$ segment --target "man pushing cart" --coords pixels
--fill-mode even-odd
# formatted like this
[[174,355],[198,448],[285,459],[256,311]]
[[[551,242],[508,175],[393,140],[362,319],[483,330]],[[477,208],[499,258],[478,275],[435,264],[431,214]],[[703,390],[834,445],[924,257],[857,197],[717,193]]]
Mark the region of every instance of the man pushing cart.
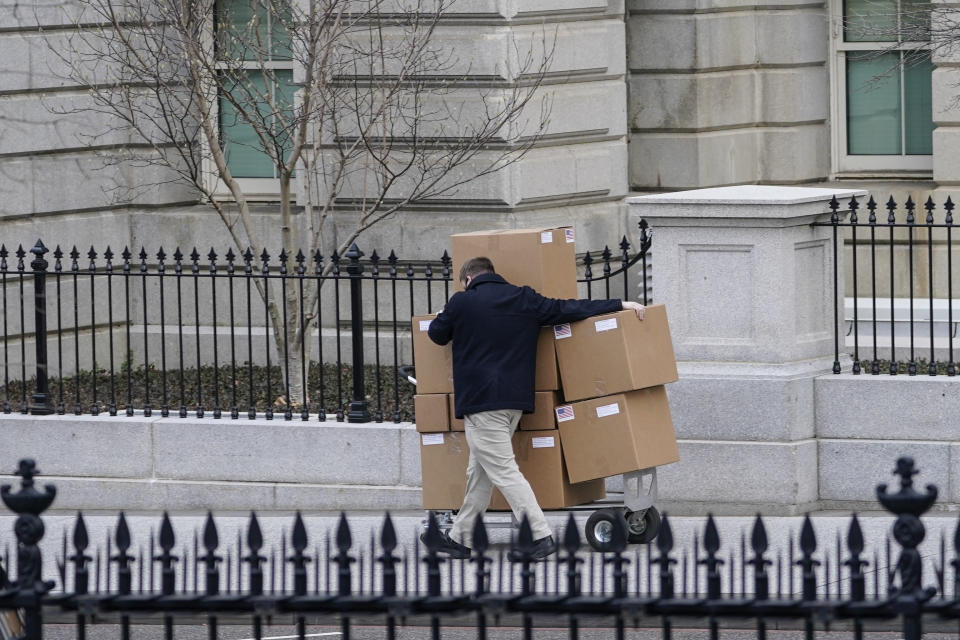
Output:
[[[535,383],[538,339],[543,325],[552,325],[558,358],[565,352],[582,363],[573,367],[588,373],[587,361],[604,359],[604,343],[624,337],[618,325],[642,324],[647,308],[635,302],[616,300],[582,300],[569,296],[545,297],[529,286],[516,286],[499,274],[489,256],[472,255],[461,263],[458,282],[463,291],[454,294],[437,317],[414,324],[438,345],[451,344],[453,394],[449,421],[461,421],[468,451],[462,504],[440,542],[440,550],[454,558],[468,558],[470,535],[476,518],[484,516],[496,488],[517,521],[527,517],[535,540],[533,556],[542,560],[557,549],[538,500],[538,487],[532,487],[516,459],[519,453],[531,474],[530,461],[550,456],[556,471],[552,486],[562,488],[547,507],[566,506],[589,494],[582,487],[603,488],[603,478],[624,472],[626,508],[601,509],[589,517],[586,539],[596,548],[604,548],[614,519],[625,515],[632,542],[648,541],[657,532],[659,516],[651,505],[656,493],[655,465],[676,460],[676,444],[662,383],[677,379],[670,346],[670,359],[674,373],[656,371],[654,389],[643,388],[632,394],[634,382],[629,370],[612,372],[623,381],[612,386],[590,374],[584,383],[572,369],[569,376],[561,365],[566,400],[586,400],[551,407],[549,429],[559,425],[559,431],[516,433],[523,414],[535,413]],[[514,237],[497,234],[463,234],[454,237],[454,266],[463,255],[455,239],[467,237],[467,244],[493,236],[497,260],[504,255],[501,245],[538,233],[541,245],[550,243],[554,233],[572,242],[572,229],[506,231]],[[636,436],[646,413],[665,407],[669,434],[653,433],[652,456],[638,450]],[[593,319],[597,334],[603,334],[599,352],[582,357],[581,323]],[[444,444],[443,435],[423,434],[422,455],[426,507],[429,482],[446,481],[428,473],[428,444]],[[557,266],[545,250],[540,256],[541,274]],[[574,294],[576,290],[572,246],[563,248],[569,254]],[[610,440],[611,448],[596,447],[601,434]],[[421,402],[417,402],[418,431],[421,426]],[[653,416],[662,426],[664,415]],[[535,451],[547,447],[555,448],[553,452]],[[568,294],[570,287],[553,293]],[[427,396],[418,397],[426,408]],[[557,437],[563,444],[563,461]]]

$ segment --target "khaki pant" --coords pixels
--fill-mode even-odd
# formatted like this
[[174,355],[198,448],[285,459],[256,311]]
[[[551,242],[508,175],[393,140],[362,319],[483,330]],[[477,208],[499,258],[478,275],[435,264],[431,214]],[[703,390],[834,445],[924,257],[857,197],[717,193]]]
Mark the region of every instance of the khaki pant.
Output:
[[472,546],[473,522],[485,512],[490,502],[494,486],[502,492],[519,523],[526,513],[535,540],[548,536],[551,532],[529,484],[520,471],[516,462],[511,439],[522,414],[521,410],[494,410],[465,415],[465,434],[470,451],[467,472],[467,482],[463,505],[454,520],[450,534],[451,538],[467,546]]

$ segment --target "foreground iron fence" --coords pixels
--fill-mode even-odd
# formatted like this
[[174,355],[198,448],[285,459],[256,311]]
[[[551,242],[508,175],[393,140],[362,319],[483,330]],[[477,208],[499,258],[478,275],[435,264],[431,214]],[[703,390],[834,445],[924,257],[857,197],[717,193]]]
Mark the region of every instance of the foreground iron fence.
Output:
[[[871,197],[864,203],[854,196],[847,205],[851,215],[844,221],[840,212],[842,205],[835,197],[830,203],[831,221],[815,225],[832,227],[834,258],[834,373],[842,373],[840,355],[852,346],[851,372],[855,374],[956,375],[953,268],[953,212],[955,205],[949,196],[942,206],[942,218],[932,198],[927,198],[921,214],[912,198],[905,200],[902,210],[892,196],[882,207]],[[850,277],[846,283],[847,307],[845,315],[836,291],[843,274],[837,267],[845,259]],[[838,256],[844,244],[847,248],[845,256]]]
[[[410,419],[410,386],[399,368],[408,364],[410,316],[437,310],[452,294],[451,259],[445,251],[437,262],[404,262],[392,251],[386,258],[373,251],[368,257],[354,244],[345,254],[332,256],[244,251],[226,254],[156,250],[86,251],[49,249],[40,241],[27,252],[22,246],[12,253],[0,245],[0,290],[2,298],[3,411],[42,414],[127,414],[224,417],[326,419],[328,414],[352,422]],[[649,302],[648,256],[653,234],[642,221],[637,248],[624,237],[615,250],[589,251],[580,257],[581,285],[587,297],[615,296]],[[290,300],[271,309],[263,300],[263,290],[272,290],[275,301]]]
[[82,514],[75,517],[70,545],[64,533],[58,580],[44,580],[40,542],[45,532],[41,515],[52,503],[57,489],[49,484],[40,492],[33,484],[38,471],[32,459],[20,461],[21,488],[15,494],[9,485],[0,488],[3,501],[18,516],[14,525],[17,547],[16,580],[8,580],[9,556],[0,569],[0,609],[21,609],[25,623],[23,638],[41,640],[45,614],[74,615],[77,638],[85,638],[88,624],[119,621],[121,639],[131,638],[131,624],[161,616],[166,638],[173,639],[176,625],[204,622],[215,640],[218,623],[251,624],[254,638],[262,638],[264,622],[293,621],[299,638],[306,638],[309,624],[339,624],[346,640],[356,620],[382,628],[387,638],[394,638],[398,625],[428,623],[436,640],[445,622],[469,620],[482,640],[491,621],[517,620],[528,640],[535,625],[566,625],[575,640],[582,621],[613,627],[620,640],[628,624],[658,625],[668,639],[675,621],[706,620],[712,638],[718,637],[722,622],[750,623],[762,639],[769,627],[792,619],[812,638],[816,629],[846,620],[856,639],[880,621],[898,621],[907,640],[921,637],[925,617],[953,624],[960,620],[960,527],[952,541],[950,558],[943,541],[935,561],[936,585],[925,586],[919,546],[926,533],[920,517],[936,502],[937,488],[929,484],[922,493],[913,489],[914,461],[906,457],[897,460],[898,492],[879,484],[876,498],[894,516],[893,535],[901,549],[893,565],[888,537],[883,569],[878,551],[867,549],[857,516],[851,517],[843,550],[839,538],[832,566],[807,516],[796,541],[790,538],[785,555],[782,541],[768,541],[763,519],[758,514],[748,542],[724,548],[712,516],[690,549],[676,549],[669,518],[665,517],[655,546],[627,548],[625,524],[615,520],[610,554],[585,553],[572,515],[561,538],[560,552],[544,563],[532,562],[533,539],[526,520],[507,549],[492,547],[482,521],[474,528],[470,560],[448,561],[436,553],[441,534],[431,514],[424,543],[402,546],[388,514],[378,538],[356,544],[343,514],[334,536],[318,542],[309,536],[301,514],[297,513],[288,539],[284,533],[279,552],[263,535],[256,514],[251,514],[245,536],[234,544],[221,542],[215,520],[209,514],[202,532],[193,532],[193,554],[187,546],[177,555],[178,537],[165,513],[156,539],[151,533],[148,550],[132,536],[122,513],[105,548],[93,549]]

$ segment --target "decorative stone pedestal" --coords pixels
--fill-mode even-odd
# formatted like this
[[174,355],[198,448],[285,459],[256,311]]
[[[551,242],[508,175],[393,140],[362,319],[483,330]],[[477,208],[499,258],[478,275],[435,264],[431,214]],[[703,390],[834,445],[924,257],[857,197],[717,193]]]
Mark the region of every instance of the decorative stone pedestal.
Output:
[[[627,198],[631,226],[645,218],[654,232],[653,263],[655,302],[666,304],[681,380],[667,387],[677,433],[681,441],[681,461],[660,471],[660,500],[674,513],[705,508],[721,513],[797,513],[816,506],[818,498],[818,456],[814,418],[814,378],[831,371],[834,358],[834,269],[843,274],[842,252],[835,257],[831,228],[810,226],[830,219],[829,201],[834,195],[844,204],[864,191],[764,186],[737,186]],[[837,294],[842,302],[842,283]]]

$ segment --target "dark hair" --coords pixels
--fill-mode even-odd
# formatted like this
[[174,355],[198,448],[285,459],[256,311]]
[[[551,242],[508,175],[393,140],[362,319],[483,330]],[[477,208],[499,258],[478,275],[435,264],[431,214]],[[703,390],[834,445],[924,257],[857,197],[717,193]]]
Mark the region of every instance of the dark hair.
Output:
[[492,262],[489,258],[483,257],[475,257],[466,261],[460,269],[459,278],[460,282],[465,282],[468,277],[474,277],[481,274],[488,273],[495,273],[494,267]]

